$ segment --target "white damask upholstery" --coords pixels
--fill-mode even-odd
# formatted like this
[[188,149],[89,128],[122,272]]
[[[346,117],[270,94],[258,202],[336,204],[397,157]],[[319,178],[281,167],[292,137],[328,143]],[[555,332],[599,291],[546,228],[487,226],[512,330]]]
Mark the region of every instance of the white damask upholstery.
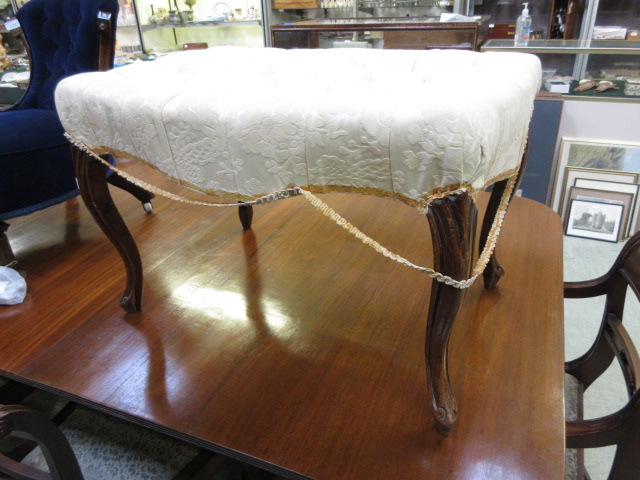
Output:
[[536,56],[516,53],[483,53],[447,50],[418,51],[357,49],[311,50],[254,49],[241,47],[220,47],[175,53],[152,62],[142,62],[103,73],[86,73],[63,80],[56,90],[57,111],[68,134],[98,153],[114,153],[141,159],[181,183],[206,192],[250,199],[295,185],[317,192],[348,191],[388,196],[415,205],[438,190],[466,186],[476,193],[495,181],[513,175],[519,165],[535,97],[540,85],[540,63]]

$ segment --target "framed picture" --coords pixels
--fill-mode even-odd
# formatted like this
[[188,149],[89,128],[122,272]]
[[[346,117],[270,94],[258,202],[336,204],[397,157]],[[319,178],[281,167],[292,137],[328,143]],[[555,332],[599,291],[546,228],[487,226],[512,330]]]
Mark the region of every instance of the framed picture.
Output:
[[[575,187],[590,189],[595,190],[600,190],[604,192],[613,193],[613,192],[631,194],[633,198],[631,205],[626,208],[631,208],[627,212],[629,219],[628,230],[622,233],[625,235],[633,235],[640,225],[638,215],[638,201],[639,185],[616,182],[593,180],[577,178],[574,183]],[[606,198],[611,198],[611,195],[603,197]]]
[[560,213],[562,199],[566,199],[566,186],[572,186],[565,183],[565,168],[570,167],[604,171],[608,173],[615,172],[640,173],[640,144],[610,143],[611,142],[563,138],[561,142],[560,152],[557,164],[556,175],[553,193],[552,206],[554,210]]
[[617,243],[622,220],[624,208],[622,204],[600,202],[586,199],[572,199],[567,220],[565,233],[570,236],[588,238],[613,242]]
[[633,219],[631,215],[634,203],[637,197],[632,193],[624,193],[595,189],[576,187],[570,187],[569,201],[576,199],[583,200],[588,200],[596,202],[609,203],[623,205],[624,207],[617,241],[621,241],[627,238],[630,228],[630,224]]
[[562,219],[566,219],[566,212],[568,208],[570,188],[574,186],[577,179],[594,180],[609,182],[633,184],[637,184],[640,179],[640,173],[608,171],[589,169],[574,167],[565,167],[564,176],[564,180],[562,185],[561,192],[557,195],[559,202],[557,206],[553,205],[555,211],[559,213]]

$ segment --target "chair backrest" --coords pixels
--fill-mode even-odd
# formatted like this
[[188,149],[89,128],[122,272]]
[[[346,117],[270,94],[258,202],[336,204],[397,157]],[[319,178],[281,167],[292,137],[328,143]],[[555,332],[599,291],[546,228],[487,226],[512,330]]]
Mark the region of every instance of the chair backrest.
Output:
[[599,377],[603,374],[616,358],[622,370],[629,398],[628,403],[619,410],[604,417],[585,420],[567,421],[567,448],[590,448],[617,445],[616,453],[609,480],[619,480],[637,478],[640,473],[640,359],[632,340],[622,322],[625,301],[629,286],[640,301],[640,232],[629,239],[610,270],[600,278],[584,282],[565,282],[565,298],[584,298],[606,295],[606,303],[600,330],[593,345],[584,355],[565,364],[565,371],[577,379],[585,390]]
[[22,100],[13,109],[55,109],[54,92],[59,81],[66,77],[79,73],[98,70],[100,37],[98,29],[98,12],[105,12],[111,15],[111,29],[109,37],[112,43],[109,50],[111,52],[110,65],[113,64],[116,22],[118,11],[118,0],[31,0],[18,11],[17,15],[29,45],[31,66],[30,85]]
[[24,478],[50,480],[84,480],[79,464],[69,443],[59,428],[51,421],[30,408],[18,405],[0,405],[0,426],[4,438],[13,435],[19,438],[36,442],[42,451],[48,467],[48,472],[22,464],[10,457],[0,453],[0,471],[11,478]]

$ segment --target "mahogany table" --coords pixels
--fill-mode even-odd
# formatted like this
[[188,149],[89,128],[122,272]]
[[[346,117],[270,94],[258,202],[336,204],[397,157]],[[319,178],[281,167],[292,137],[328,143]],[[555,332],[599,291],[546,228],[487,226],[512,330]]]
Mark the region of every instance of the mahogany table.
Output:
[[[232,211],[192,207],[157,198],[154,215],[143,215],[136,201],[116,190],[113,196],[136,238],[147,268],[144,310],[138,314],[124,313],[113,299],[125,277],[119,259],[83,206],[67,210],[61,205],[11,229],[21,268],[28,272],[29,294],[24,304],[0,310],[3,329],[0,374],[53,391],[109,413],[189,441],[290,478],[346,479],[562,479],[564,469],[562,239],[560,220],[549,208],[526,199],[513,200],[497,251],[507,272],[498,288],[486,291],[479,282],[469,290],[449,343],[449,369],[460,407],[459,422],[448,438],[438,434],[425,396],[429,392],[424,373],[423,345],[431,281],[425,275],[394,263],[366,248],[298,198],[261,207],[251,230],[243,233]],[[382,198],[332,194],[323,197],[361,227],[412,260],[430,264],[428,225],[415,210]]]

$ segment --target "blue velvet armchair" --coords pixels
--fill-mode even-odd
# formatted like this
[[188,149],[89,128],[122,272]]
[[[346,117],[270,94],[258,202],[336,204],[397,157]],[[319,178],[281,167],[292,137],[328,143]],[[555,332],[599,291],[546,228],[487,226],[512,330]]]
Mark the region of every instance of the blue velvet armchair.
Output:
[[[68,76],[89,71],[108,69],[113,66],[118,0],[31,0],[16,13],[28,45],[31,69],[29,88],[20,102],[0,114],[0,265],[16,263],[6,233],[8,225],[5,221],[16,217],[23,216],[65,201],[79,194],[69,145],[55,108],[54,91],[59,81]],[[112,174],[110,182],[129,191],[149,208],[152,195]],[[111,15],[110,20],[98,19],[99,11]]]

